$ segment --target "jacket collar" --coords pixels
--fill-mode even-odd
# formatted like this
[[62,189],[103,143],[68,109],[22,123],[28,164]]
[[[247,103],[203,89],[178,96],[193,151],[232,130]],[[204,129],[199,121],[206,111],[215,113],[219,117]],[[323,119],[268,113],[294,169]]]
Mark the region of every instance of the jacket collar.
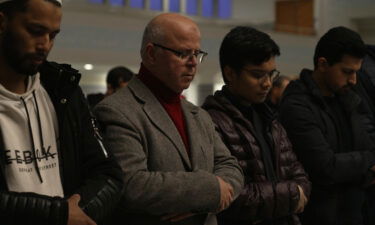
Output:
[[68,99],[74,89],[78,86],[81,76],[78,70],[73,69],[70,65],[66,64],[59,64],[54,62],[50,62],[46,61],[40,68],[40,78],[42,84],[49,94],[57,97],[62,98]]
[[[192,169],[192,165],[189,158],[182,140],[176,127],[166,111],[152,92],[138,77],[133,78],[127,86],[134,96],[143,106],[143,110],[146,115],[149,119],[155,126],[161,132],[173,143],[179,153],[185,164],[186,168]],[[201,132],[193,131],[197,125],[195,124],[199,122],[197,120],[196,115],[199,110],[199,108],[190,103],[183,99],[181,101],[182,110],[185,116],[186,122],[187,124],[189,137],[192,154],[194,154],[194,151],[199,148],[196,147],[196,143],[192,143],[192,141],[197,140],[196,137]]]
[[138,78],[148,87],[157,98],[163,102],[168,103],[180,103],[180,99],[181,97],[180,93],[176,93],[169,88],[150,71],[142,64],[140,70],[138,74]]
[[242,100],[235,96],[231,94],[227,87],[223,86],[222,90],[215,92],[214,96],[208,96],[204,104],[205,108],[216,108],[229,113],[233,119],[237,119],[244,120],[243,112],[253,110],[257,111],[260,116],[269,124],[276,119],[276,115],[267,104],[263,103],[257,104],[251,104]]
[[[316,83],[313,79],[312,75],[313,71],[306,69],[301,70],[300,79],[302,81],[306,88],[306,92],[308,92],[323,108],[327,108],[327,105],[321,92],[321,91]],[[360,97],[353,90],[349,90],[347,93],[338,95],[338,99],[343,105],[346,111],[350,112],[354,110],[361,102],[362,101]]]

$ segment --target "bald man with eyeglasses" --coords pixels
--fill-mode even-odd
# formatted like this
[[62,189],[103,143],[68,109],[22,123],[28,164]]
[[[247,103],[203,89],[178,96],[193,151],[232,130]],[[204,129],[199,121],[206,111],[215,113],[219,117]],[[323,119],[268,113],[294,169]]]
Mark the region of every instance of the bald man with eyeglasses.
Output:
[[202,62],[207,53],[200,49],[200,32],[198,26],[189,18],[176,14],[161,14],[150,21],[145,30],[141,48],[142,63],[139,73],[128,85],[103,101],[95,108],[95,113],[104,130],[104,138],[109,144],[109,148],[117,158],[125,174],[123,178],[125,186],[119,209],[113,220],[135,225],[157,224],[217,225],[215,213],[228,207],[233,200],[238,196],[243,184],[243,175],[238,163],[225,146],[216,132],[215,127],[209,116],[205,111],[182,98],[181,94],[183,90],[188,88],[196,73],[198,65]]

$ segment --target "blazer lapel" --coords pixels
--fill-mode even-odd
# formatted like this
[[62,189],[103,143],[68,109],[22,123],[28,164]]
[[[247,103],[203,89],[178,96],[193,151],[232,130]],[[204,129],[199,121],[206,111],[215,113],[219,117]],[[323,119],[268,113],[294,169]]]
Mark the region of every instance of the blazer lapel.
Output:
[[138,98],[144,102],[143,110],[147,116],[154,125],[158,129],[173,143],[179,153],[185,164],[188,169],[191,169],[190,161],[185,146],[179,133],[173,122],[170,117],[166,111],[157,99],[147,87],[138,79],[134,79],[133,83],[129,83],[129,87]]
[[205,129],[201,127],[201,123],[199,122],[198,113],[198,107],[194,106],[187,102],[183,100],[182,104],[182,108],[185,118],[186,125],[188,134],[189,134],[189,141],[191,157],[191,161],[192,169],[193,171],[199,168],[199,165],[203,165],[207,164],[205,162],[203,163],[199,161],[204,160],[205,160],[205,157],[202,157],[203,151],[201,144],[202,143],[200,139],[201,139],[202,133]]

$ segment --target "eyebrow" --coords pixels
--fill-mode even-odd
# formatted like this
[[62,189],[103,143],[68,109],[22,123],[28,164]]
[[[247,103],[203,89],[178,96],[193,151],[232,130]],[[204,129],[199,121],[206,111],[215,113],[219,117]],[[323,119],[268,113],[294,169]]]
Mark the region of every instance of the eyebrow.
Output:
[[[259,69],[250,69],[246,68],[244,69],[256,72],[266,72],[267,74],[268,71]],[[274,69],[268,72],[272,72],[277,70],[275,69]]]
[[346,71],[351,71],[349,72],[358,71],[361,69],[358,70],[350,68],[345,68],[344,66],[343,70]]
[[61,31],[59,30],[61,29],[51,30],[45,26],[38,23],[32,22],[27,25],[30,27],[39,29],[45,31],[51,31],[53,33],[57,34]]

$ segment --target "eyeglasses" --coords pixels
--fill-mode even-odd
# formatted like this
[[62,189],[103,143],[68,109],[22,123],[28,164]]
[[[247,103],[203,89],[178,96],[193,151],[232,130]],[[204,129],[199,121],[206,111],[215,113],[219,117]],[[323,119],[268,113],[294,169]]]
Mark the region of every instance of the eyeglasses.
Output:
[[272,70],[271,72],[267,72],[259,70],[249,70],[244,68],[242,69],[249,73],[252,77],[262,82],[266,81],[266,78],[269,78],[272,84],[280,75],[280,71],[276,70]]
[[202,63],[204,59],[204,58],[209,54],[201,50],[194,50],[180,51],[169,48],[159,44],[153,43],[151,43],[155,46],[165,50],[169,51],[173,53],[180,58],[180,59],[185,60],[189,59],[194,56],[197,58],[198,63]]

